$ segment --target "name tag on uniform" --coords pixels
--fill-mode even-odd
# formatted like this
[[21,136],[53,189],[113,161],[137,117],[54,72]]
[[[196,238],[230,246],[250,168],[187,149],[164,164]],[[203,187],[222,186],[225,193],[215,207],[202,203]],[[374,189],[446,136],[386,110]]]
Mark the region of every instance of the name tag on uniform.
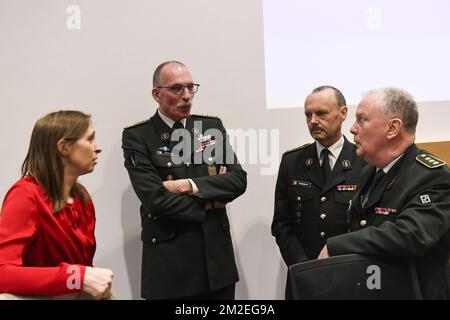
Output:
[[387,208],[375,207],[375,214],[386,215],[388,215],[392,213],[396,213],[397,211],[397,209],[395,208]]
[[292,186],[298,186],[308,188],[312,187],[311,186],[311,182],[305,181],[293,180],[292,182]]
[[355,191],[357,189],[357,185],[337,185],[337,190],[340,191]]

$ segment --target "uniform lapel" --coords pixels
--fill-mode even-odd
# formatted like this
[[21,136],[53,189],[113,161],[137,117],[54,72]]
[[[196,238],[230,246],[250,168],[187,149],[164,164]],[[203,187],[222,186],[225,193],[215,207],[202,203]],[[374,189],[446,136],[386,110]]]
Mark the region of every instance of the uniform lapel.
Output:
[[165,144],[170,145],[171,135],[172,130],[161,118],[158,113],[157,111],[151,120],[154,124],[154,126],[156,133],[159,138],[160,142],[164,143]]
[[391,181],[393,174],[391,169],[385,176],[384,175],[376,186],[371,192],[368,199],[367,204],[363,207],[367,208],[371,207],[379,201],[383,194],[388,184]]
[[320,163],[317,155],[317,151],[315,143],[312,143],[308,148],[305,160],[304,161],[304,166],[309,169],[308,170],[307,172],[309,181],[310,181],[314,184],[320,189],[322,189],[323,184],[322,179],[322,174],[320,166]]
[[[414,144],[406,150],[404,154],[381,180],[369,197],[368,202],[365,207],[369,208],[378,203],[380,200],[384,192],[390,189],[392,185],[398,178],[409,166],[411,162],[415,161],[415,157],[418,153],[418,149]],[[409,165],[401,165],[407,163]]]
[[369,180],[372,175],[372,174],[375,169],[373,166],[366,166],[364,170],[362,171],[362,175],[358,189],[354,197],[355,202],[353,204],[352,202],[352,207],[360,214],[363,210],[361,203],[362,205],[362,200],[368,187]]

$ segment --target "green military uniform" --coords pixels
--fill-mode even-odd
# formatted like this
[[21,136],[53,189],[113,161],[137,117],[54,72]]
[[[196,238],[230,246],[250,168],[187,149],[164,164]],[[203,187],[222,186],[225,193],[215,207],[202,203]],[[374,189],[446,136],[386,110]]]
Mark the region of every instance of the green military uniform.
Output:
[[[174,162],[171,153],[173,146],[170,140],[171,130],[157,113],[149,120],[127,128],[123,132],[122,145],[126,167],[133,187],[141,202],[142,238],[143,243],[141,296],[148,299],[162,299],[192,296],[214,291],[231,285],[239,281],[230,233],[230,226],[225,208],[205,209],[205,201],[231,202],[246,191],[246,173],[239,164],[226,138],[226,132],[219,118],[204,116],[191,116],[186,119],[186,128],[189,132],[188,140],[204,142],[200,149],[192,150],[195,146],[191,144],[191,151],[187,156],[188,160],[181,163]],[[163,185],[164,180],[191,178],[198,188],[202,198],[194,196],[176,194],[168,191]],[[223,158],[219,159],[217,151],[204,160],[203,154],[213,148],[212,139],[205,139],[202,134],[209,129],[218,129],[223,136],[223,140],[216,140],[214,147],[223,146]],[[227,174],[219,174],[220,163],[231,157],[233,164],[226,164]],[[200,131],[194,126],[194,122],[201,125]],[[188,149],[184,149],[184,158]],[[202,163],[197,163],[200,157]]]
[[375,171],[374,166],[367,166],[362,175],[361,188],[356,194],[352,202],[350,213],[353,232],[328,239],[327,245],[330,256],[355,253],[371,256],[411,259],[415,263],[423,297],[429,299],[450,299],[449,259],[450,243],[450,171],[443,161],[412,145],[373,189],[363,207],[366,190]]
[[283,258],[287,266],[312,259],[316,259],[325,243],[327,238],[348,231],[347,218],[346,214],[350,200],[359,186],[360,172],[366,163],[356,155],[355,146],[345,138],[341,152],[325,185],[323,180],[315,143],[304,146],[285,153],[281,160],[275,192],[275,205],[272,226],[272,233],[275,237]]

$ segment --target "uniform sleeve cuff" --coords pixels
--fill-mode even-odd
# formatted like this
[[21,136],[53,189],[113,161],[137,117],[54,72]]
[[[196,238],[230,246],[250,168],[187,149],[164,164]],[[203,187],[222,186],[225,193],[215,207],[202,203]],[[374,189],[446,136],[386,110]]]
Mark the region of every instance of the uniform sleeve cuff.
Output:
[[192,179],[188,179],[188,180],[190,183],[192,187],[192,195],[197,196],[195,197],[203,198],[203,197],[195,183],[194,183]]

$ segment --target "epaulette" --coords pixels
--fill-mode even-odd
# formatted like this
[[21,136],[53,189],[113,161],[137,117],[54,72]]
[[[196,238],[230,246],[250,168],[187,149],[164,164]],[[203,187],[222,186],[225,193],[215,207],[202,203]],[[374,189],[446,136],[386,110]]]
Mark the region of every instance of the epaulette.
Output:
[[308,147],[308,146],[312,144],[310,143],[306,143],[308,144],[305,144],[301,146],[290,149],[283,153],[285,154],[298,150]]
[[433,169],[441,167],[445,165],[447,163],[431,154],[425,153],[423,154],[421,154],[416,157],[417,162],[418,162],[428,168]]
[[124,129],[126,129],[134,127],[148,122],[149,120],[150,122],[150,117],[149,119],[143,120],[133,124],[125,127]]
[[211,115],[204,115],[196,114],[192,114],[190,115],[196,117],[211,118],[218,119],[219,117]]

